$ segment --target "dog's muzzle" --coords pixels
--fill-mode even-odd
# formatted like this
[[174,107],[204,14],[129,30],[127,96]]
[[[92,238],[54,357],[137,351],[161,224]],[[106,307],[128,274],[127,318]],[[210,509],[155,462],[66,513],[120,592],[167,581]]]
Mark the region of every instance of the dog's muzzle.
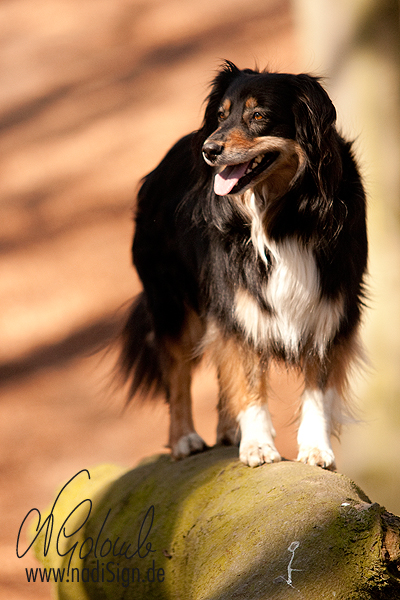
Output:
[[224,149],[224,144],[220,142],[205,140],[207,141],[203,144],[202,151],[204,159],[210,166],[213,166],[217,160],[218,157],[223,153]]

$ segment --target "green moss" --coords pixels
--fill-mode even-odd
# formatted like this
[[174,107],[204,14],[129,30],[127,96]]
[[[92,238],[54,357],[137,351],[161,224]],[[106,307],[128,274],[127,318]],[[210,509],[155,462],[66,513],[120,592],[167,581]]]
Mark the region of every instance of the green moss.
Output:
[[[385,567],[381,559],[381,508],[370,501],[351,481],[340,475],[297,463],[284,462],[250,470],[239,462],[236,449],[221,448],[174,463],[164,455],[125,474],[108,487],[81,536],[98,539],[97,556],[91,552],[81,564],[89,572],[104,571],[99,581],[90,580],[84,585],[88,597],[98,600],[152,600],[219,600],[272,598],[276,600],[293,598],[350,600],[377,597],[377,590],[385,587]],[[75,598],[72,587],[67,598]]]

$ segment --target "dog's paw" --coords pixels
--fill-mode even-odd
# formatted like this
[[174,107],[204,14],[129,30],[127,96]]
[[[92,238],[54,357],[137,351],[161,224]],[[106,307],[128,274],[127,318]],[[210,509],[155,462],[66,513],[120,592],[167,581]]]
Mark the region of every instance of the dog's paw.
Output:
[[195,432],[193,432],[181,437],[176,444],[173,445],[172,450],[172,457],[177,460],[184,458],[192,454],[195,454],[203,451],[207,449],[208,447],[204,440]]
[[309,465],[318,466],[330,470],[335,470],[336,468],[334,455],[332,449],[320,449],[316,447],[304,447],[299,449],[299,453],[297,459],[298,462],[302,462]]
[[241,462],[251,467],[256,467],[266,463],[280,462],[281,458],[274,445],[266,443],[260,443],[256,440],[248,440],[250,441],[245,441],[240,444],[239,455]]

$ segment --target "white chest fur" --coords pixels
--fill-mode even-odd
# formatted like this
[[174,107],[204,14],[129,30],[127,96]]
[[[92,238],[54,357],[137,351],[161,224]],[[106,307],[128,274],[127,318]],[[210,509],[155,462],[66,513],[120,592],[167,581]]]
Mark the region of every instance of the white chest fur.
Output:
[[271,342],[277,343],[293,355],[297,357],[306,342],[311,344],[315,351],[322,357],[328,344],[337,332],[343,312],[343,299],[332,301],[321,297],[318,268],[312,250],[305,247],[293,238],[277,243],[267,239],[260,229],[252,238],[254,246],[263,260],[269,264],[269,276],[265,283],[263,291],[264,298],[270,309],[269,312],[262,308],[254,297],[244,288],[238,289],[235,298],[235,315],[249,341],[259,348],[267,348]]

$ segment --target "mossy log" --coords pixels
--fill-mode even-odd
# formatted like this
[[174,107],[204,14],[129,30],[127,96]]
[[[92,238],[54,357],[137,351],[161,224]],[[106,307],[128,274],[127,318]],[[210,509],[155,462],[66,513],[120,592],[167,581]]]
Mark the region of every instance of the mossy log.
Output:
[[[56,585],[59,600],[250,600],[393,599],[400,598],[400,520],[369,499],[354,483],[342,475],[302,464],[286,461],[253,469],[244,466],[237,460],[237,449],[218,448],[176,463],[168,455],[161,455],[127,472],[105,467],[81,473],[63,489],[52,509],[54,520],[53,534],[45,560],[46,567],[65,569],[63,582]],[[44,532],[43,528],[41,536],[35,540],[36,552],[43,562]]]

